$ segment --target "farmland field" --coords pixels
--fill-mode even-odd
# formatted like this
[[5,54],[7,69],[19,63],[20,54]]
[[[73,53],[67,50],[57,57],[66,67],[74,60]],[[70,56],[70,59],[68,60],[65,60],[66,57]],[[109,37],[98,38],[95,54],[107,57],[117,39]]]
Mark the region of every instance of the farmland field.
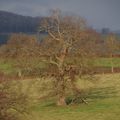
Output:
[[[14,64],[16,61],[9,59],[9,61],[8,59],[6,63],[4,59],[0,59],[0,71],[6,73],[6,74],[10,74],[15,72],[16,74],[17,68],[15,68]],[[111,66],[111,58],[97,58],[93,60],[90,61],[93,62],[93,66],[96,67],[106,68],[110,70]],[[112,58],[112,63],[114,64],[112,64],[114,68],[120,68],[120,58]],[[38,67],[42,66],[42,64],[41,62],[38,66]]]
[[20,2],[14,0],[4,1],[5,2],[0,2],[1,7],[0,8],[0,120],[120,120],[120,19],[118,10],[120,9],[118,0],[112,2],[112,0],[107,3],[107,0],[103,2],[91,1],[87,2],[82,0],[70,1],[64,0],[60,2],[56,0],[38,0],[30,1],[26,0]]
[[[38,92],[38,88],[40,88],[40,79],[28,80],[24,80],[20,83],[23,85],[23,89],[22,89],[30,98],[30,104],[31,106],[29,110],[29,114],[22,117],[22,120],[24,120],[24,118],[30,120],[64,120],[96,120],[120,120],[120,95],[120,74],[106,74],[104,75],[98,75],[99,80],[97,80],[91,83],[91,82],[86,80],[86,81],[81,80],[80,79],[78,83],[80,87],[86,91],[85,98],[88,103],[87,105],[82,103],[81,104],[71,105],[70,105],[66,107],[57,107],[54,102],[54,100],[56,99],[52,98],[45,100],[38,100],[39,96],[45,93],[41,91]],[[47,85],[46,88],[48,87]]]
[[[16,81],[12,81],[16,83],[15,86],[11,86],[14,92],[15,90],[16,92],[16,86],[20,86],[21,90],[24,94],[28,96],[29,100],[29,112],[28,114],[20,115],[21,120],[69,120],[109,120],[120,120],[120,92],[120,73],[115,73],[113,74],[101,74],[96,75],[96,79],[92,81],[85,80],[81,79],[78,80],[78,85],[84,92],[84,97],[88,103],[88,104],[81,103],[79,104],[74,105],[69,105],[66,107],[56,107],[55,102],[56,98],[50,97],[48,98],[50,99],[40,99],[42,95],[48,93],[47,89],[44,91],[41,90],[42,85],[44,84],[45,88],[49,88],[50,84],[45,85],[46,84],[40,82],[43,81],[39,78],[30,78],[22,80]],[[4,59],[0,59],[0,71],[4,72],[6,74],[13,74],[18,70],[13,65],[15,61],[11,60],[4,61]],[[111,66],[110,58],[98,58],[94,61],[95,66],[106,67],[110,68]],[[120,67],[120,58],[113,58],[114,67]],[[48,81],[49,83],[49,78]]]
[[98,58],[94,60],[94,64],[95,66],[104,67],[111,67],[111,60],[112,62],[113,67],[120,67],[120,58],[117,58],[113,57],[115,58],[110,59],[112,58]]

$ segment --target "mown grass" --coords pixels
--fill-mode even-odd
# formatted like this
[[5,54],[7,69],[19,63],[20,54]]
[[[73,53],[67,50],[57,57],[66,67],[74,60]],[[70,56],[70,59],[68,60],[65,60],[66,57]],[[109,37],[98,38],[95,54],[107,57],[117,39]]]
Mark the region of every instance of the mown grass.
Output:
[[[98,80],[97,80],[92,83],[89,83],[91,82],[87,80],[84,82],[83,80],[79,80],[78,84],[80,85],[83,90],[87,89],[87,92],[85,96],[86,100],[88,102],[87,106],[86,104],[82,104],[70,105],[62,107],[57,107],[55,104],[55,99],[50,98],[52,99],[41,100],[37,100],[35,103],[31,102],[30,115],[27,116],[27,119],[32,120],[76,120],[120,120],[120,96],[120,74],[108,74],[104,75],[99,75],[96,77],[100,79]],[[38,85],[40,88],[40,80],[36,80],[38,81],[31,84],[31,81],[27,80],[28,81],[23,81],[23,87],[26,86],[26,88],[31,85],[30,90],[31,92],[29,93],[31,97],[34,96],[33,101],[40,95],[44,93],[41,91],[38,92],[37,89]],[[34,93],[35,91],[36,95]],[[89,85],[89,90],[88,88]],[[85,83],[86,81],[86,85]]]
[[[42,95],[46,94],[47,89],[45,89],[50,87],[49,80],[49,79],[46,80],[38,78],[15,81],[8,81],[13,83],[11,83],[11,89],[14,91],[20,91],[20,93],[23,93],[28,96],[30,108],[29,109],[29,114],[25,114],[21,116],[21,120],[69,120],[116,120],[120,120],[120,94],[120,74],[106,74],[104,75],[97,75],[93,82],[87,80],[79,79],[78,84],[81,89],[85,91],[86,91],[85,96],[86,100],[88,103],[87,105],[82,103],[80,104],[64,106],[65,107],[57,107],[55,104],[55,100],[54,98],[44,99],[39,99]],[[46,85],[43,91],[41,88],[43,84]]]
[[[22,118],[21,120],[48,120],[109,120],[120,120],[120,74],[107,74],[103,75],[97,75],[96,79],[92,82],[87,80],[79,80],[78,82],[78,86],[85,91],[86,91],[85,96],[86,100],[88,103],[88,105],[84,104],[68,105],[70,106],[61,107],[57,107],[55,104],[55,99],[49,98],[51,99],[43,100],[38,99],[44,94],[46,94],[47,93],[43,91],[39,88],[43,85],[42,84],[46,85],[44,89],[50,87],[50,84],[46,83],[41,83],[41,79],[37,78],[33,80],[30,80],[14,81],[18,84],[20,84],[20,88],[24,94],[25,93],[29,97],[29,101],[31,106],[29,110],[29,114],[24,118],[24,116],[20,117]],[[0,61],[0,70],[7,71],[5,72],[13,71],[14,68],[12,66],[11,61],[7,63],[3,62]],[[98,58],[96,65],[101,66],[110,66],[109,58],[100,58],[99,60]],[[113,58],[113,59],[115,66],[119,67],[119,62],[120,58]]]
[[114,99],[109,99],[105,100],[106,99],[102,100],[96,101],[89,103],[89,105],[82,104],[82,105],[71,106],[65,107],[61,107],[49,106],[39,107],[39,109],[33,111],[33,118],[35,118],[37,120],[66,120],[70,119],[71,120],[76,120],[74,119],[79,120],[108,120],[108,117],[111,120],[119,120],[120,118],[119,111],[120,113],[120,108],[119,108],[120,106],[119,101],[120,99],[118,99],[114,101],[112,100]]

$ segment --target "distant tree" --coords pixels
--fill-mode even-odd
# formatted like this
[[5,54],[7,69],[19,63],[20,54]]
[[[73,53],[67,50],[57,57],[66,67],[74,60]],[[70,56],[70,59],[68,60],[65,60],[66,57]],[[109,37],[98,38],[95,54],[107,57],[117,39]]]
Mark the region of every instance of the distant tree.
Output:
[[31,70],[31,68],[35,67],[35,64],[37,67],[37,64],[38,60],[36,59],[39,55],[39,45],[35,36],[31,35],[19,34],[12,34],[8,41],[7,40],[7,44],[1,47],[1,55],[3,59],[4,57],[6,61],[7,60],[12,59],[14,67],[18,70],[18,75],[21,76],[22,76],[22,72],[24,74],[23,72],[25,71],[27,72]]
[[43,21],[42,25],[39,29],[41,32],[45,30],[48,34],[48,36],[41,44],[40,48],[41,52],[44,57],[42,62],[46,62],[49,67],[48,68],[47,75],[51,75],[54,79],[54,83],[53,86],[55,89],[54,91],[57,96],[57,105],[66,105],[66,94],[67,88],[70,88],[73,92],[76,97],[76,98],[80,97],[82,101],[86,103],[84,99],[81,97],[81,90],[77,87],[76,82],[76,75],[82,76],[86,74],[89,75],[92,68],[91,64],[89,60],[94,56],[95,40],[91,39],[90,35],[88,34],[87,29],[86,23],[84,19],[80,17],[76,16],[67,16],[62,15],[60,10],[53,10],[51,16],[47,18]]
[[110,33],[110,29],[108,28],[103,28],[101,31],[103,35],[106,35]]
[[111,72],[114,73],[113,59],[114,54],[116,53],[119,48],[119,42],[118,42],[115,34],[111,33],[107,35],[105,42],[108,54],[111,59],[110,62],[111,60]]

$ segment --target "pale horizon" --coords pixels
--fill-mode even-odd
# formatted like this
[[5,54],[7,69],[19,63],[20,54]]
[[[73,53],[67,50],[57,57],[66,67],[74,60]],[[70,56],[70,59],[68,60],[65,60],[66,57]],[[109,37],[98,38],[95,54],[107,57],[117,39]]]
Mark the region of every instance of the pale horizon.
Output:
[[34,16],[32,17],[39,16],[47,16],[49,12],[50,9],[60,8],[63,12],[73,13],[71,14],[77,14],[85,18],[90,26],[91,26],[96,29],[109,28],[112,30],[120,30],[120,17],[119,13],[120,9],[119,7],[120,3],[120,0],[43,0],[22,0],[0,0],[0,10],[16,13],[21,15],[30,16]]

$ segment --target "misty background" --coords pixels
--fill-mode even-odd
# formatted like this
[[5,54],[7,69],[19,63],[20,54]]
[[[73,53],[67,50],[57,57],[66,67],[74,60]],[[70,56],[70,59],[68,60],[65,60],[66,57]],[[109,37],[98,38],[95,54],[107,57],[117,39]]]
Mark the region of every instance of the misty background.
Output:
[[53,9],[58,8],[67,13],[77,14],[85,18],[90,26],[96,29],[109,28],[114,31],[119,30],[120,30],[120,17],[119,13],[120,9],[120,0],[0,0],[0,10],[5,11],[16,13],[21,15],[37,17],[35,16],[47,16],[49,12],[50,9]]

